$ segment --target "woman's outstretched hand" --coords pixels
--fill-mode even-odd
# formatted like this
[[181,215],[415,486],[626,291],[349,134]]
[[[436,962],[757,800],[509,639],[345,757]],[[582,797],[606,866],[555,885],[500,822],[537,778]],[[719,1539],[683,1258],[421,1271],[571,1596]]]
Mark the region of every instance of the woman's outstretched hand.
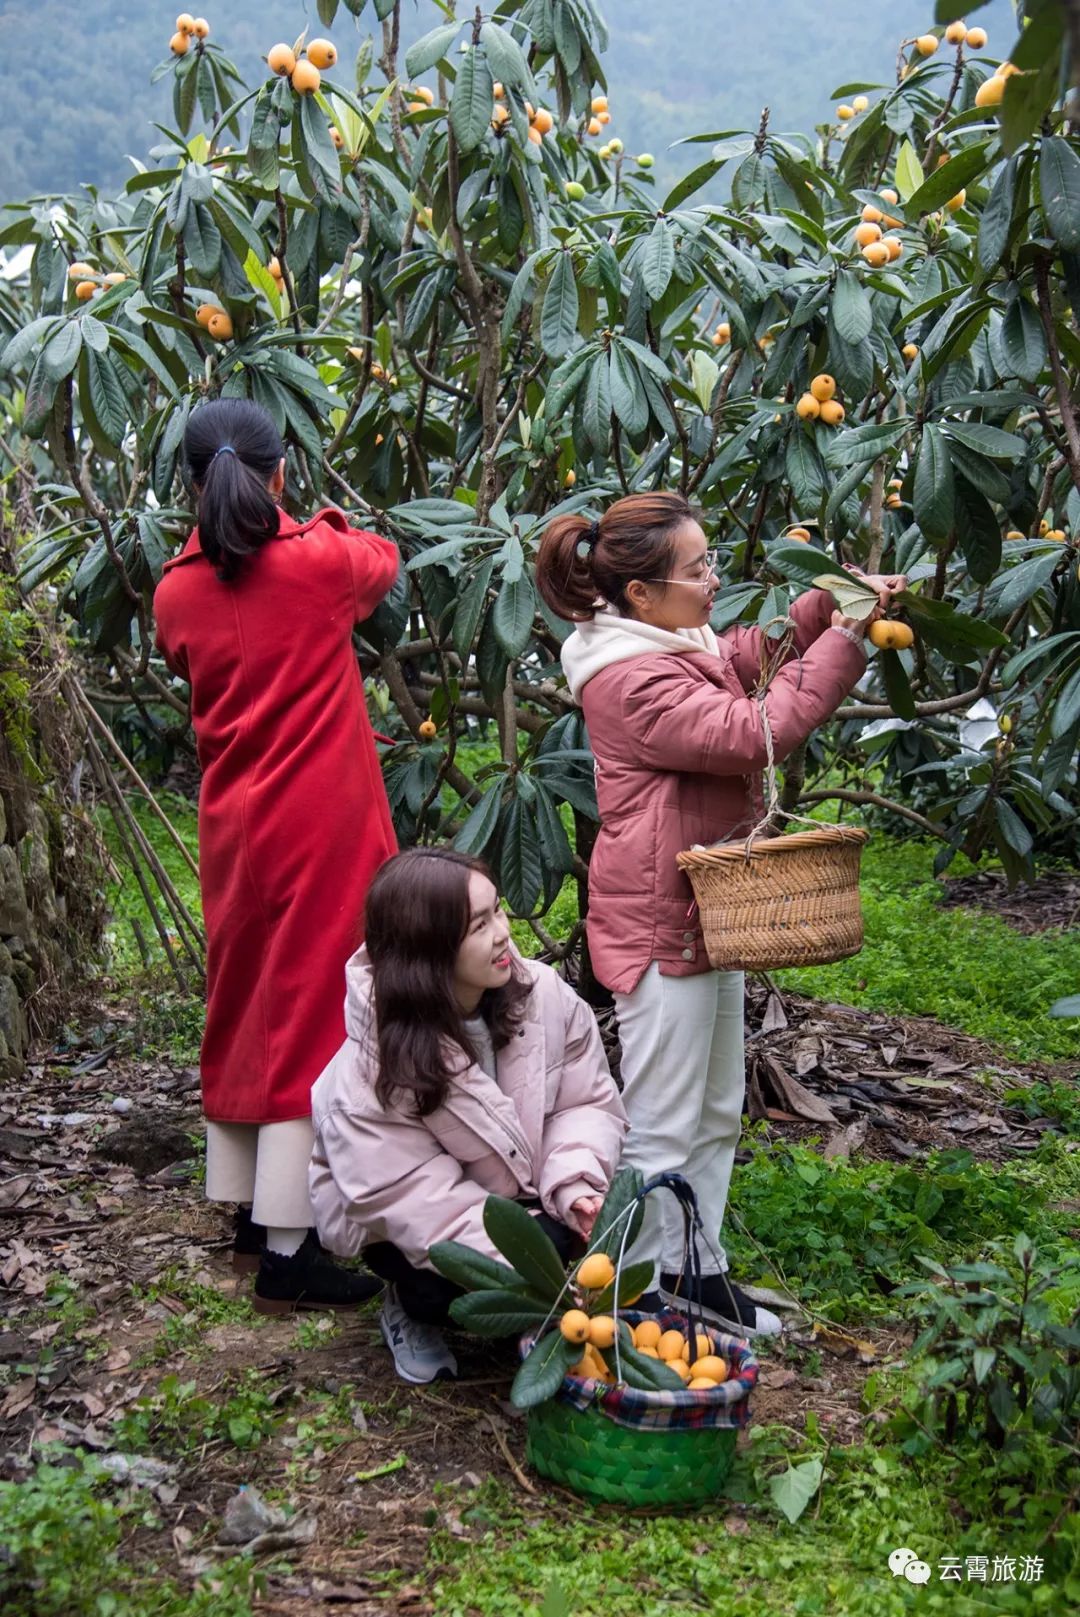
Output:
[[887,610],[893,596],[905,590],[908,586],[908,579],[906,575],[887,575],[875,574],[869,575],[853,564],[844,564],[844,570],[878,592],[880,608]]
[[570,1210],[575,1226],[580,1234],[587,1240],[591,1236],[592,1230],[603,1203],[603,1198],[599,1196],[579,1197],[571,1206]]

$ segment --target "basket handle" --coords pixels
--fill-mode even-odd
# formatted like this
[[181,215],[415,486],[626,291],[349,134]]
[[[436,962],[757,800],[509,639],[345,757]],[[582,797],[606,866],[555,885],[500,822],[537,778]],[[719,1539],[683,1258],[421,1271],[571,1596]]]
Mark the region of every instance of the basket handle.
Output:
[[820,822],[809,817],[783,809],[780,804],[773,734],[765,703],[767,687],[761,687],[754,695],[761,719],[766,751],[767,804],[764,815],[749,832],[744,843],[744,857],[749,863],[755,839],[769,828],[774,820],[780,818],[790,822],[797,821],[820,829]]
[[[692,1296],[688,1297],[686,1309],[688,1337],[696,1346],[698,1331],[704,1325],[700,1316],[695,1324],[694,1307],[702,1308],[702,1279],[698,1236],[708,1245],[694,1190],[684,1176],[675,1172],[662,1172],[644,1183],[631,1205],[636,1206],[656,1190],[668,1190],[676,1196],[683,1214],[684,1228],[684,1271],[689,1261]],[[624,1229],[617,1261],[612,1313],[615,1324],[614,1348],[617,1378],[622,1379],[619,1325],[618,1280],[623,1264],[631,1220],[628,1218]]]

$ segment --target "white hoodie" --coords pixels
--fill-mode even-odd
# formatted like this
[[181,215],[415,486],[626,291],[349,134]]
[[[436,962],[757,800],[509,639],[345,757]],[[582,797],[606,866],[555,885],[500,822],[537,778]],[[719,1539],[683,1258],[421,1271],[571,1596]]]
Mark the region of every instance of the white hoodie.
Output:
[[592,619],[579,623],[562,647],[561,662],[572,697],[580,704],[582,691],[590,679],[611,664],[643,655],[703,653],[716,656],[721,654],[719,641],[710,626],[669,631],[619,614],[613,605],[605,604]]

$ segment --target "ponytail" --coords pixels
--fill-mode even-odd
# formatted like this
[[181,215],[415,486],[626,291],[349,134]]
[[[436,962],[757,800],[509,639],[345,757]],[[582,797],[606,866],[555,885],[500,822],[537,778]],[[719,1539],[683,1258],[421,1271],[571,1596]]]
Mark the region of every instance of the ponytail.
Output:
[[664,580],[671,570],[674,533],[684,522],[697,520],[688,499],[675,491],[634,494],[615,501],[596,522],[577,512],[555,518],[544,532],[537,560],[536,585],[551,611],[567,621],[584,621],[594,616],[598,600],[605,600],[626,616],[632,611],[624,590],[633,579],[645,582]]
[[261,407],[245,399],[219,399],[202,405],[192,413],[185,432],[184,456],[198,495],[198,529],[201,548],[223,581],[235,580],[244,560],[279,532],[279,512],[268,486],[284,454],[283,443],[270,414]]

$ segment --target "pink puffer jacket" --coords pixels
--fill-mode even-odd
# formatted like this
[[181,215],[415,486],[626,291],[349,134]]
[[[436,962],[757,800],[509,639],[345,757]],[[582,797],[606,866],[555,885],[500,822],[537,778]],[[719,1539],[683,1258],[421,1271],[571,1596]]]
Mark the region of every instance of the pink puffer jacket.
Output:
[[593,1012],[549,966],[518,958],[517,967],[532,979],[533,989],[519,1033],[496,1056],[497,1082],[475,1064],[453,1082],[444,1103],[427,1117],[418,1117],[405,1105],[383,1109],[374,1093],[378,1067],[371,967],[364,947],[347,964],[346,1024],[349,1036],[312,1088],[312,1113],[316,1139],[308,1180],[320,1240],[332,1252],[353,1257],[369,1242],[392,1241],[415,1266],[428,1267],[428,1251],[435,1242],[454,1239],[496,1257],[482,1224],[483,1204],[489,1192],[516,1199],[538,1197],[545,1211],[565,1224],[577,1198],[605,1193],[617,1166],[627,1121],[608,1066]]
[[[594,757],[601,826],[591,858],[587,934],[595,975],[612,991],[630,994],[653,960],[664,975],[690,976],[710,970],[689,879],[675,865],[676,854],[694,845],[720,842],[747,834],[764,812],[761,773],[767,758],[759,705],[752,694],[759,678],[762,631],[737,625],[718,639],[709,629],[668,634],[602,609],[568,638],[561,652],[570,690],[583,707]],[[793,605],[794,651],[769,685],[765,701],[779,762],[838,708],[866,670],[862,646],[829,626],[835,603],[827,592],[814,590]]]

